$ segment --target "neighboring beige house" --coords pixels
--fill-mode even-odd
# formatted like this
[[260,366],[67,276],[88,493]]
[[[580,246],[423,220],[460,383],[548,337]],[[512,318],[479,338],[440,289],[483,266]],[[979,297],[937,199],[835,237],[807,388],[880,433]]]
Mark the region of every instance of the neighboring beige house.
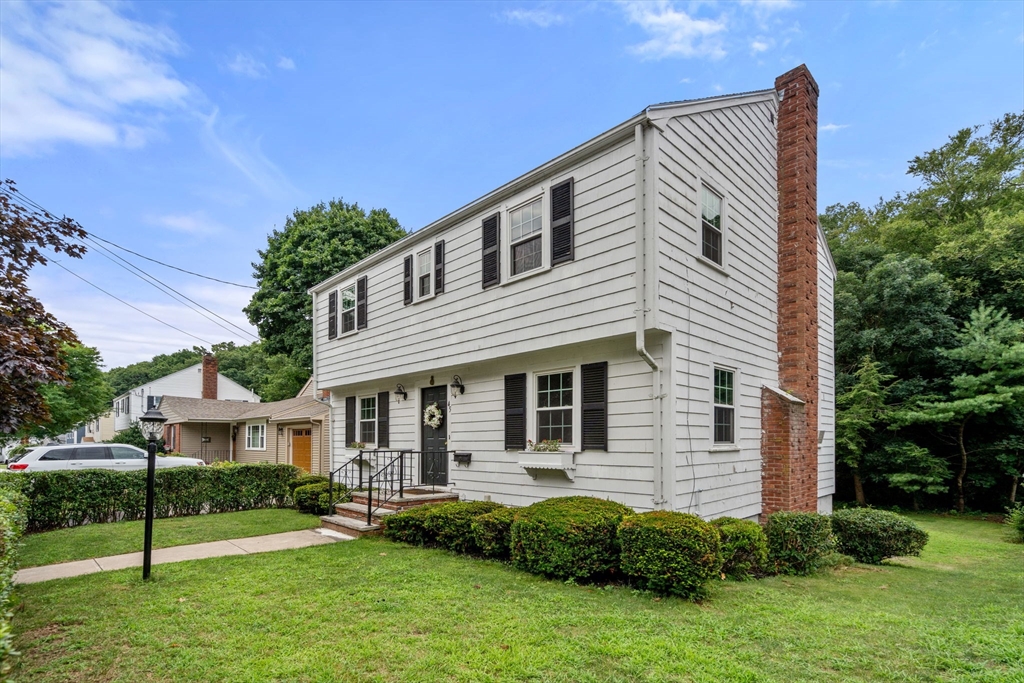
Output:
[[329,440],[321,436],[329,432],[329,405],[314,398],[310,380],[295,398],[256,404],[173,396],[163,396],[159,409],[169,419],[165,425],[165,442],[167,449],[210,462],[221,461],[285,463],[293,464],[310,473],[327,473],[329,469]]
[[102,442],[110,439],[117,433],[114,428],[115,420],[112,410],[94,421],[85,424],[85,435],[82,442]]

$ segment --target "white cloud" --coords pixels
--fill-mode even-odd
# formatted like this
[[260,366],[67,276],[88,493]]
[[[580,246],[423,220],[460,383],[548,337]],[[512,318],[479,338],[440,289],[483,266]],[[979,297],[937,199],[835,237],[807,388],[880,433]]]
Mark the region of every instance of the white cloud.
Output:
[[60,142],[99,145],[139,146],[146,143],[148,124],[158,112],[183,108],[191,94],[191,88],[178,78],[165,59],[182,49],[177,37],[168,29],[146,25],[117,14],[111,6],[94,1],[52,5],[10,2],[4,3],[4,21],[0,28],[0,121],[0,147],[5,156],[39,153]]
[[680,83],[689,84],[694,82],[694,80],[693,79],[689,77],[685,77],[685,78],[680,79]]
[[547,28],[551,26],[561,24],[565,22],[565,16],[546,9],[514,9],[512,10],[506,10],[502,15],[506,22],[519,24],[536,26],[542,28]]
[[752,14],[757,22],[763,27],[767,26],[769,19],[776,13],[796,8],[798,4],[792,0],[741,0],[740,5]]
[[758,37],[751,42],[750,46],[752,54],[755,54],[767,51],[774,44],[774,40]]
[[726,31],[726,21],[724,15],[717,19],[695,18],[666,0],[651,3],[639,2],[626,2],[622,4],[629,22],[639,26],[651,37],[646,42],[633,46],[631,51],[646,59],[660,59],[668,57],[707,57],[716,60],[726,55],[719,36]]
[[849,124],[838,124],[831,123],[819,126],[819,131],[829,133],[835,132],[849,127]]
[[277,63],[277,67],[284,70],[294,70],[296,67],[294,60],[288,57],[283,56],[279,58]]
[[294,196],[298,192],[279,168],[262,153],[260,137],[249,136],[245,131],[237,130],[238,119],[224,121],[220,116],[219,111],[216,107],[211,114],[204,117],[204,139],[212,149],[244,175],[266,195],[279,198]]
[[248,54],[239,52],[235,56],[233,60],[226,64],[226,68],[232,72],[246,77],[255,79],[262,78],[267,75],[268,69],[264,63],[255,59]]
[[207,236],[222,232],[224,227],[211,219],[202,211],[183,214],[169,214],[151,217],[148,222],[179,232],[195,236]]

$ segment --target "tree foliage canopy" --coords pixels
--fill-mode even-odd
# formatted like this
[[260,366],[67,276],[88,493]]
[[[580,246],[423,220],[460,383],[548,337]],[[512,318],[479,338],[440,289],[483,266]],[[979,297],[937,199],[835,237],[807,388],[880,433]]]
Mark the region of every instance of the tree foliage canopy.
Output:
[[307,292],[308,288],[394,242],[406,234],[397,221],[385,209],[374,209],[367,212],[357,205],[334,200],[303,210],[297,210],[287,219],[283,231],[275,230],[268,238],[267,249],[258,251],[261,261],[252,264],[259,288],[245,310],[250,322],[258,328],[266,353],[271,355],[286,354],[300,366],[309,370],[312,366],[312,298]]
[[50,417],[46,422],[34,425],[29,429],[23,431],[22,435],[39,438],[60,436],[109,412],[113,393],[100,367],[102,360],[96,349],[76,344],[65,345],[61,348],[61,359],[66,366],[67,382],[42,384],[39,388],[47,406]]

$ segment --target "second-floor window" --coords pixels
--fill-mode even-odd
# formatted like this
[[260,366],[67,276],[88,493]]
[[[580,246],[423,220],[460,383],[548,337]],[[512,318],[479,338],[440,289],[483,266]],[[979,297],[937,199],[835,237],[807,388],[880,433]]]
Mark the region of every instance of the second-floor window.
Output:
[[341,290],[341,333],[344,334],[355,330],[356,322],[356,285],[353,284]]
[[418,297],[422,298],[430,296],[431,292],[432,266],[431,248],[418,253],[416,257],[417,265],[417,285]]
[[723,245],[721,216],[722,210],[722,198],[706,187],[702,187],[702,255],[707,259],[718,265],[722,265],[722,243]]
[[543,262],[542,253],[542,199],[538,199],[530,203],[509,212],[511,255],[511,272],[513,276],[541,267]]

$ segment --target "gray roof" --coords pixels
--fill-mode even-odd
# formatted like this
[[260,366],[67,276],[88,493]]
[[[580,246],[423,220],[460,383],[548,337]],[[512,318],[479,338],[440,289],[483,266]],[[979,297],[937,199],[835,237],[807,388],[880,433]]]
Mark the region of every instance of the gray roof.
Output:
[[160,405],[160,410],[168,419],[169,424],[185,422],[230,422],[257,419],[306,419],[326,415],[329,409],[327,405],[307,396],[303,396],[274,402],[256,403],[169,396],[163,396]]

